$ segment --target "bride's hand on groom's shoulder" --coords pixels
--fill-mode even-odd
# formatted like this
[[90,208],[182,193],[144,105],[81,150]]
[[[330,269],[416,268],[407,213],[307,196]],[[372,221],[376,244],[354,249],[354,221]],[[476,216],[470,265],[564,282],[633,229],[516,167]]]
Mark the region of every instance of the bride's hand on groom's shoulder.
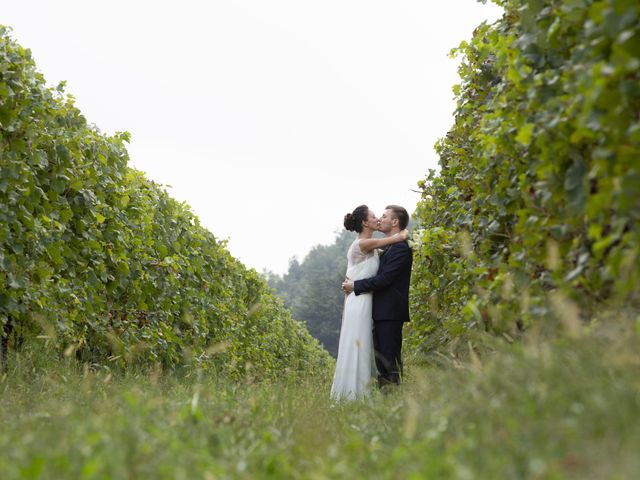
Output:
[[405,229],[400,232],[397,234],[401,236],[403,240],[406,240],[408,238],[409,232],[407,229]]

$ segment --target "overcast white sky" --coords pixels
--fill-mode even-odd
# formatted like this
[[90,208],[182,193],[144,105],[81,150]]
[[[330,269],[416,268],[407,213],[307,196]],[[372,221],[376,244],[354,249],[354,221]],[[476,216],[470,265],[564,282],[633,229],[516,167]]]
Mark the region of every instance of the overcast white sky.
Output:
[[448,58],[449,50],[470,37],[473,29],[483,21],[493,22],[502,14],[499,7],[470,0],[427,1],[335,0],[312,1],[300,0],[176,1],[0,0],[0,23],[13,27],[13,36],[21,45],[31,49],[38,66],[51,86],[64,79],[86,117],[104,132],[130,131],[130,164],[157,182],[171,185],[170,195],[189,204],[205,226],[220,238],[228,238],[230,252],[251,267],[283,273],[294,254],[301,260],[314,244],[331,244],[346,212],[365,202],[379,215],[389,202],[404,205],[411,214],[419,198],[416,185],[438,161],[432,146],[451,126],[454,106],[451,88],[457,81],[457,62]]

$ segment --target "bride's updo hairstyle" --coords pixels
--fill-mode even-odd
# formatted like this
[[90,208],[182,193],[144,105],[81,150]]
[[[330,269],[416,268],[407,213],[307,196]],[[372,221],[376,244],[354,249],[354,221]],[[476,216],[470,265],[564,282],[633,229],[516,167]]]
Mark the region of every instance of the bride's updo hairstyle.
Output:
[[352,213],[347,213],[344,218],[344,226],[346,230],[361,233],[363,229],[362,223],[367,220],[369,209],[367,205],[361,205],[356,207]]

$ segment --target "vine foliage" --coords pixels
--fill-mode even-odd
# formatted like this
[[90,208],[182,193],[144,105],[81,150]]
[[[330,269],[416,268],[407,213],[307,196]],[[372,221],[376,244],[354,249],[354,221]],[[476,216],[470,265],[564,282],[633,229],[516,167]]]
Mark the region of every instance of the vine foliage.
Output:
[[233,258],[219,239],[202,227],[187,205],[173,200],[162,187],[127,166],[126,132],[109,137],[90,126],[61,86],[49,89],[27,50],[11,39],[8,28],[0,26],[0,324],[5,347],[20,338],[36,338],[64,353],[108,365],[160,364],[171,368],[185,363],[211,367],[232,375],[242,375],[248,366],[263,375],[277,375],[288,369],[303,368],[307,371],[323,367],[329,358],[300,322],[293,320],[281,301],[272,294],[262,277]]
[[415,235],[416,263],[413,279],[413,343],[428,350],[477,327],[503,334],[515,334],[543,317],[561,317],[553,307],[574,305],[584,312],[606,302],[637,300],[640,281],[639,257],[640,235],[640,3],[632,0],[501,0],[505,15],[493,25],[480,25],[469,42],[463,42],[453,53],[464,57],[459,70],[461,82],[453,88],[457,101],[454,126],[436,146],[440,159],[440,170],[419,183],[423,194],[416,214],[422,227]]

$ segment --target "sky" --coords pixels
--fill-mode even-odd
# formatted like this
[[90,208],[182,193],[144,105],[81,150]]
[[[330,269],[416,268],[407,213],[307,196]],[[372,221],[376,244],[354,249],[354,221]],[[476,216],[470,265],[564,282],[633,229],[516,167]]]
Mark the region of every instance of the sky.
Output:
[[404,0],[246,0],[176,1],[0,0],[0,23],[12,27],[12,36],[23,46],[30,49],[49,86],[64,80],[84,115],[104,133],[131,132],[130,165],[167,188],[171,196],[188,204],[204,226],[220,239],[227,239],[230,252],[249,267],[284,274],[292,257],[302,260],[315,244],[332,244],[346,213],[365,203],[379,216],[387,204],[400,204],[411,213],[420,199],[417,182],[438,166],[434,145],[451,127],[455,105],[451,88],[458,82],[457,61],[448,57],[450,50],[472,35],[473,29],[483,21],[493,22],[501,16],[501,9],[490,2],[484,5],[473,0],[420,1]]

